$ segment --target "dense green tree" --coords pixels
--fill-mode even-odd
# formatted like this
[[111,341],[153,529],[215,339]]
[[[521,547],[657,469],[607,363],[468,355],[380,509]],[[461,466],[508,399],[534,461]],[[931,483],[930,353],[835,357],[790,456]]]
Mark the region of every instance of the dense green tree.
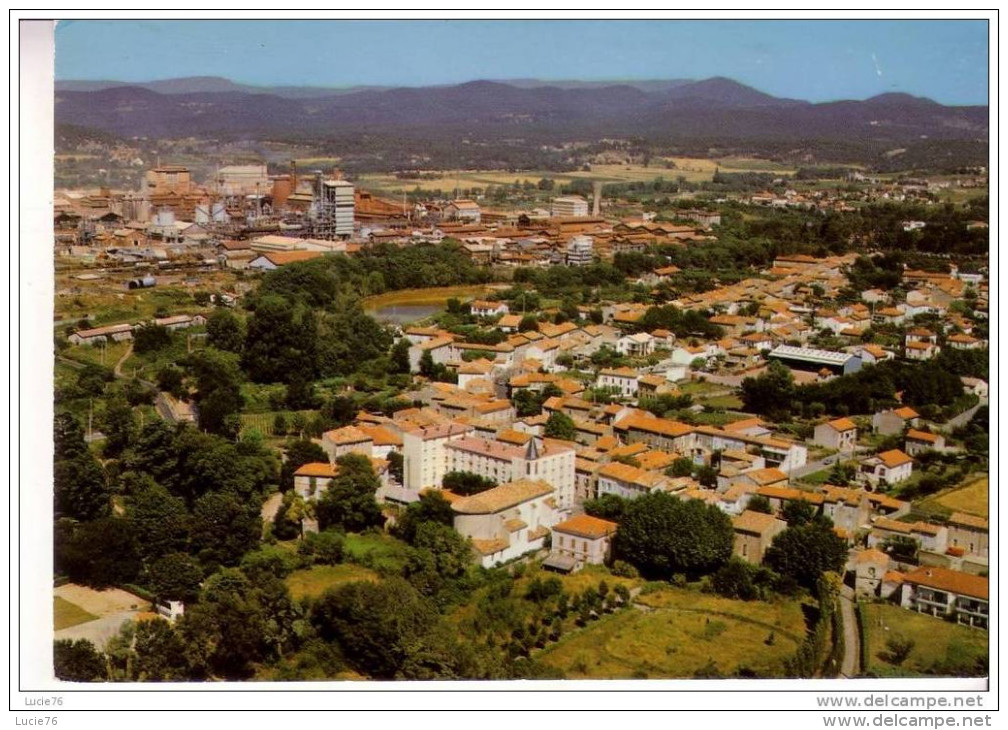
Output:
[[101,681],[106,679],[106,663],[102,654],[96,650],[91,641],[84,639],[75,640],[56,640],[53,645],[54,674],[60,680],[75,682],[82,682]]
[[765,496],[756,494],[751,496],[746,506],[748,510],[765,514],[773,514],[773,509],[769,499]]
[[692,460],[687,457],[682,457],[677,459],[671,464],[666,471],[666,474],[671,477],[677,477],[692,476],[694,465]]
[[742,382],[740,395],[747,411],[767,416],[775,420],[787,420],[790,416],[790,405],[795,392],[793,377],[788,369],[781,363],[772,361],[764,372],[755,377],[746,377]]
[[184,681],[187,677],[187,663],[185,653],[186,648],[183,639],[169,622],[162,620],[149,620],[136,623],[133,650],[136,656],[134,665],[135,677],[140,682],[165,681]]
[[553,411],[547,420],[544,429],[544,434],[546,437],[570,441],[575,441],[577,434],[577,429],[572,419],[564,413],[560,411]]
[[789,526],[800,526],[810,523],[816,516],[817,510],[811,503],[804,500],[787,500],[783,506],[781,512],[781,517],[787,522]]
[[59,559],[61,564],[73,580],[99,589],[134,581],[140,571],[141,565],[138,545],[139,537],[130,521],[118,517],[108,516],[78,525]]
[[317,320],[312,310],[306,307],[293,305],[285,298],[278,296],[261,296],[254,299],[254,312],[247,322],[242,364],[252,381],[265,383],[287,382],[296,371],[307,377],[312,379],[317,371],[316,352],[319,336]]
[[146,584],[153,593],[160,598],[168,600],[179,600],[189,603],[197,599],[203,576],[203,572],[197,560],[184,552],[174,552],[155,557],[148,568]]
[[412,343],[405,337],[401,337],[393,346],[391,351],[389,360],[392,373],[397,373],[406,374],[410,373],[410,366],[409,351]]
[[421,494],[419,500],[407,506],[406,510],[398,517],[394,529],[395,535],[407,543],[414,544],[418,527],[427,522],[431,522],[451,527],[453,523],[454,515],[450,504],[439,491],[430,490]]
[[524,316],[520,321],[518,328],[519,332],[538,331],[539,327],[539,323],[537,317],[534,315],[530,314]]
[[217,349],[234,353],[241,354],[245,338],[242,323],[237,316],[227,309],[223,308],[216,308],[207,319],[206,327],[208,344]]
[[110,509],[110,495],[105,474],[100,464],[90,453],[85,451],[71,458],[59,459],[54,463],[54,486],[55,510],[57,515],[84,520],[91,520],[108,514]]
[[827,571],[841,571],[846,560],[848,550],[845,541],[834,532],[832,525],[828,520],[818,519],[800,526],[790,526],[775,537],[765,556],[766,564],[782,575],[793,579],[806,588],[813,589],[822,574]]
[[297,549],[300,555],[309,556],[316,564],[331,565],[339,563],[343,560],[344,550],[344,536],[336,530],[326,530],[321,532],[311,532],[306,534]]
[[734,533],[731,522],[727,515],[716,507],[697,500],[684,501],[662,492],[645,495],[629,502],[614,541],[614,554],[636,566],[646,577],[667,578],[678,572],[694,576],[705,574],[717,569],[730,557],[734,541]]
[[182,398],[187,394],[183,384],[183,372],[179,367],[169,364],[162,367],[157,374],[157,384],[159,389],[167,392],[177,398]]
[[134,330],[133,337],[133,344],[135,352],[142,354],[162,350],[172,345],[172,332],[163,326],[154,324],[146,324],[138,327]]
[[234,419],[241,410],[243,403],[240,387],[243,379],[236,355],[209,348],[189,354],[184,362],[196,380],[196,390],[195,399],[198,406],[200,427],[211,433],[233,438],[237,436]]
[[387,330],[362,310],[357,299],[342,304],[333,312],[327,312],[320,319],[317,347],[318,371],[321,376],[328,377],[356,372],[368,363],[384,358],[392,343],[392,337]]
[[719,595],[733,599],[752,600],[758,597],[758,592],[754,580],[754,575],[757,569],[746,561],[734,556],[711,576],[711,589]]
[[195,501],[191,523],[191,548],[205,567],[221,565],[230,566],[237,565],[245,553],[257,546],[262,533],[262,521],[257,505],[245,505],[231,492],[209,492]]
[[318,501],[317,514],[320,528],[337,527],[346,531],[355,532],[383,524],[384,518],[375,496],[380,483],[368,458],[359,454],[347,454],[337,459],[338,475]]
[[462,496],[468,496],[492,489],[498,485],[495,481],[472,472],[460,471],[453,471],[445,474],[442,480],[442,488]]
[[140,475],[131,494],[126,497],[125,517],[134,527],[137,534],[143,536],[139,549],[141,556],[146,560],[150,561],[160,556],[185,550],[187,544],[189,524],[189,516],[184,500],[171,494],[167,489],[153,481],[149,474]]
[[585,500],[584,505],[585,512],[589,515],[612,521],[621,522],[626,511],[628,501],[614,494],[605,493],[601,495],[596,499]]
[[348,583],[326,592],[313,606],[310,620],[323,639],[338,642],[347,658],[357,670],[375,679],[428,679],[473,676],[461,657],[462,649],[453,635],[448,632],[433,605],[402,579],[389,579],[380,583],[364,582]]
[[112,369],[93,363],[87,363],[77,372],[77,386],[82,393],[86,396],[99,397],[103,395],[106,385],[114,380],[114,375]]

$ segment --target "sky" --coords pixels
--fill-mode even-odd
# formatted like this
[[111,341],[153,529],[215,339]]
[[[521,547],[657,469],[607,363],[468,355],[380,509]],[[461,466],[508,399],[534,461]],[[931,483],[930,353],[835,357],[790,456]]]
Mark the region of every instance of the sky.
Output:
[[986,104],[988,100],[988,22],[984,20],[264,20],[70,20],[56,24],[56,79],[140,81],[193,76],[218,76],[251,85],[304,85],[338,87],[365,85],[417,86],[458,83],[479,79],[628,80],[728,77],[773,95],[815,101],[862,99],[884,92],[903,92],[950,104]]

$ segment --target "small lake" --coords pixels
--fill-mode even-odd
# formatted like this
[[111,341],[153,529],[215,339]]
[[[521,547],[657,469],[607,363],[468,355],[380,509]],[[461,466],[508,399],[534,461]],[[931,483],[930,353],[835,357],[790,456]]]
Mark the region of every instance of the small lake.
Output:
[[440,304],[400,304],[384,306],[377,309],[368,310],[367,313],[379,321],[401,324],[408,324],[431,316],[443,310],[444,306]]

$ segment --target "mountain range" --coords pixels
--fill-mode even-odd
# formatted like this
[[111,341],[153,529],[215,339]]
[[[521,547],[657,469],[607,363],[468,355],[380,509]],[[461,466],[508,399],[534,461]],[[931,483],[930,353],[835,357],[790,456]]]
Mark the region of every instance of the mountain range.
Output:
[[178,138],[191,136],[309,138],[356,132],[410,136],[454,134],[473,139],[517,138],[563,140],[584,139],[593,135],[671,139],[769,140],[812,139],[909,141],[923,138],[987,141],[989,118],[987,106],[947,107],[929,99],[891,92],[867,99],[819,103],[775,97],[726,78],[624,82],[475,81],[456,85],[414,88],[356,87],[337,89],[318,87],[254,87],[215,77],[197,77],[135,84],[107,81],[58,81],[54,116],[58,124],[72,124],[125,136]]

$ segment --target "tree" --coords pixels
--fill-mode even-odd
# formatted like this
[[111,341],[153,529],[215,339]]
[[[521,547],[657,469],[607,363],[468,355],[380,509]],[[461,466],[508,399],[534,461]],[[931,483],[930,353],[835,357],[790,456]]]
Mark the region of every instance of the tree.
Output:
[[184,362],[195,378],[197,389],[195,397],[199,410],[199,426],[209,432],[231,438],[238,436],[234,417],[241,411],[243,403],[240,386],[243,379],[236,355],[208,348],[191,353]]
[[749,376],[743,380],[740,394],[746,410],[777,420],[785,420],[789,418],[790,405],[795,392],[793,376],[784,365],[776,361],[772,361],[765,372],[754,378]]
[[375,679],[427,679],[466,676],[458,654],[457,639],[446,632],[443,623],[432,604],[402,579],[394,578],[380,582],[351,582],[326,592],[312,607],[311,622],[323,639],[338,642],[349,662],[359,671]]
[[424,377],[433,379],[436,373],[436,367],[431,354],[430,350],[424,350],[419,361],[419,373]]
[[577,429],[572,419],[561,411],[553,411],[545,423],[544,433],[546,437],[570,441],[575,441],[577,434]]
[[472,547],[470,542],[450,527],[440,523],[431,521],[425,521],[417,525],[413,538],[414,549],[409,553],[404,573],[409,581],[421,594],[434,597],[451,582],[463,576],[472,560]]
[[359,532],[369,527],[383,525],[384,518],[374,496],[380,484],[369,459],[363,455],[351,453],[344,455],[337,459],[338,473],[327,490],[322,495],[318,502],[317,512],[320,529],[324,529],[334,526],[349,532]]
[[393,481],[398,484],[403,484],[404,476],[404,457],[399,451],[390,451],[386,458],[389,464],[389,474]]
[[229,309],[217,308],[209,316],[206,323],[207,343],[211,346],[220,350],[241,354],[244,343],[244,334],[241,321]]
[[156,619],[137,622],[135,629],[133,651],[135,655],[134,671],[138,681],[179,681],[187,678],[186,646],[182,638],[168,621]]
[[769,500],[766,496],[757,494],[751,496],[745,508],[748,510],[765,514],[773,514],[773,509]]
[[758,597],[758,593],[754,584],[753,575],[755,571],[754,567],[740,558],[734,556],[711,576],[711,588],[719,595],[733,599],[752,600]]
[[183,371],[174,365],[169,364],[162,367],[158,372],[156,377],[159,390],[167,392],[177,398],[182,398],[187,394],[183,384]]
[[453,471],[445,474],[442,480],[442,488],[458,495],[469,496],[483,492],[496,487],[497,483],[493,480],[471,472],[461,471]]
[[827,571],[840,572],[846,562],[848,550],[845,541],[835,533],[831,523],[824,519],[817,519],[801,526],[790,526],[775,537],[765,556],[765,563],[783,576],[790,577],[806,588],[814,589],[820,576]]
[[592,516],[617,522],[621,522],[623,518],[629,501],[612,493],[606,493],[593,500],[585,500],[583,505],[586,513]]
[[808,501],[800,500],[787,500],[783,506],[781,512],[781,517],[787,522],[789,526],[801,526],[809,523],[816,517],[816,508]]
[[80,682],[100,681],[106,679],[106,664],[102,654],[97,651],[91,641],[84,639],[75,640],[56,640],[53,645],[53,653],[54,673],[57,678],[65,681]]
[[705,574],[717,569],[730,557],[734,541],[734,531],[729,517],[716,507],[697,500],[683,501],[662,491],[642,496],[628,503],[613,545],[615,556],[634,564],[645,577],[670,578],[675,572],[695,576]]
[[539,327],[539,322],[535,315],[530,314],[526,315],[520,320],[518,330],[519,332],[538,331]]
[[191,546],[203,565],[208,568],[220,565],[229,566],[237,565],[246,552],[255,548],[262,534],[262,521],[257,505],[247,505],[239,501],[235,495],[227,492],[209,492],[198,499],[194,504],[191,526]]
[[390,353],[389,361],[391,372],[396,373],[407,374],[411,372],[409,354],[411,343],[406,337],[402,337],[394,344]]
[[134,351],[140,354],[143,354],[164,349],[172,344],[172,333],[166,327],[154,324],[146,324],[138,327],[134,330],[133,337],[133,343]]
[[153,593],[161,599],[182,601],[188,603],[196,600],[203,577],[203,572],[198,562],[191,556],[183,552],[174,552],[155,558],[148,569],[147,585]]
[[93,521],[80,524],[74,531],[60,558],[60,562],[72,580],[100,589],[133,581],[140,572],[141,565],[138,547],[138,537],[133,526],[128,520],[108,515]]
[[77,378],[77,385],[83,394],[94,397],[100,397],[104,392],[106,384],[114,380],[114,375],[112,369],[93,363],[88,363],[78,371]]
[[431,490],[421,494],[418,501],[410,504],[397,520],[394,530],[396,536],[408,543],[415,544],[417,529],[424,524],[430,522],[450,527],[453,525],[454,515],[450,504],[439,491]]
[[54,465],[54,492],[55,510],[58,515],[83,520],[91,520],[107,515],[110,509],[110,496],[104,471],[98,461],[89,452],[83,451],[72,458],[58,459]]
[[306,307],[295,307],[285,298],[274,295],[258,296],[254,302],[254,312],[247,322],[242,364],[252,381],[261,383],[286,382],[297,371],[308,378],[314,378],[317,370],[317,344],[319,340],[318,323],[312,310]]
[[693,471],[693,461],[687,457],[681,457],[676,459],[666,471],[666,475],[673,477],[680,477],[691,476]]
[[313,382],[301,373],[293,373],[286,388],[285,405],[292,410],[303,410],[314,409],[318,404],[318,399]]
[[273,521],[273,535],[279,540],[290,540],[301,536],[303,521],[306,515],[307,507],[304,499],[292,490],[284,493],[282,501],[278,508]]
[[132,494],[127,496],[126,501],[125,517],[135,527],[136,534],[144,536],[139,546],[139,551],[144,560],[151,560],[161,556],[176,552],[184,551],[188,540],[189,516],[184,500],[171,494],[167,489],[157,483],[147,474],[138,475],[137,483]]

